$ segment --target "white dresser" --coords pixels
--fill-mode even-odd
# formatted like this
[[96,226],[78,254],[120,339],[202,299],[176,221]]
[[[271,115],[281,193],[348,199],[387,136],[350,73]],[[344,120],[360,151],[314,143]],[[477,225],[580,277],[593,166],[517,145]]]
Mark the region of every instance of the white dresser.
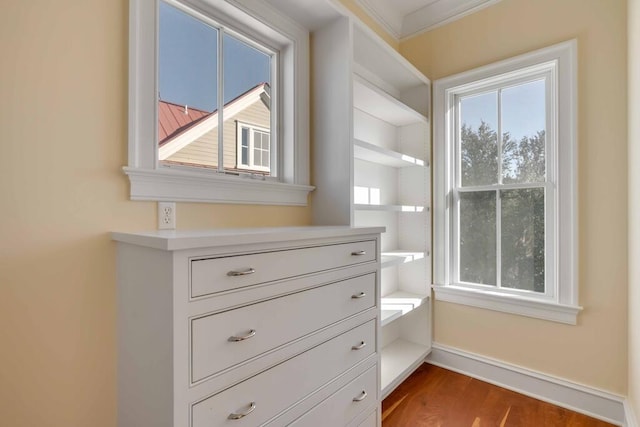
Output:
[[200,231],[163,231],[144,233],[112,233],[117,246],[118,315],[118,427],[316,426],[321,427],[356,426],[375,427],[380,425],[379,308],[380,234],[385,228],[315,227],[231,229]]

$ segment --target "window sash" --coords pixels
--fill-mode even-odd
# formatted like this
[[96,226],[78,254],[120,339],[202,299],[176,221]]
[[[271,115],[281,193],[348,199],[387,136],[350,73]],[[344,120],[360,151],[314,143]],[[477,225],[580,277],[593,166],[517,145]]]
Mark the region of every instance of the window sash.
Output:
[[[549,236],[550,209],[549,204],[550,194],[553,194],[553,185],[549,183],[537,183],[520,185],[516,184],[488,186],[481,188],[470,188],[453,189],[452,194],[452,231],[452,243],[451,266],[452,278],[455,285],[484,290],[490,290],[517,295],[524,295],[536,298],[546,298],[553,299],[556,292],[553,282],[548,281],[554,267],[553,252],[550,252],[549,247],[553,242],[553,236]],[[544,221],[545,233],[545,293],[502,286],[502,226],[501,222],[502,212],[500,192],[507,190],[517,190],[521,189],[544,189],[545,207]],[[495,211],[496,215],[496,285],[468,282],[461,280],[460,267],[461,258],[460,251],[460,194],[470,194],[489,191],[495,193],[496,203]]]
[[[450,216],[448,233],[451,239],[449,259],[449,276],[451,284],[472,289],[497,292],[510,295],[518,295],[536,299],[555,300],[558,293],[558,287],[556,249],[557,244],[555,232],[557,223],[555,169],[557,142],[557,124],[555,118],[557,106],[557,88],[555,62],[548,62],[543,64],[482,80],[451,90],[448,94],[451,111],[449,117],[449,141],[451,153],[449,169],[452,186],[448,200],[448,209]],[[543,187],[545,200],[544,216],[545,238],[545,293],[502,286],[502,233],[500,192],[506,190],[530,189]],[[540,182],[504,184],[502,173],[503,137],[502,120],[501,91],[537,80],[545,80],[545,180]],[[460,278],[460,194],[491,191],[496,193],[496,285],[463,282]],[[461,98],[483,94],[497,92],[497,130],[498,175],[496,184],[484,185],[462,186],[461,173]]]

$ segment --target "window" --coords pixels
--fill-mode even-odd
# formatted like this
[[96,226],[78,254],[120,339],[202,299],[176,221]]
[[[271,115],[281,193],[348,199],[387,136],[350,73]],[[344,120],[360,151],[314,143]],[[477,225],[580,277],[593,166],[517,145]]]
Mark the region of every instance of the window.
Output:
[[265,128],[261,128],[253,125],[237,122],[237,168],[263,172],[269,172],[270,168],[270,159],[271,155],[270,136],[269,130]]
[[[232,3],[203,0],[131,0],[130,61],[130,109],[129,166],[124,168],[131,182],[131,199],[299,205],[306,205],[308,193],[314,188],[309,186],[308,73],[308,33],[289,21],[262,0]],[[247,162],[241,159],[243,138],[237,127],[238,122],[256,124],[247,139]]]
[[435,82],[435,160],[434,165],[435,265],[435,290],[437,299],[574,324],[578,313],[576,269],[575,106],[575,42],[571,41]]

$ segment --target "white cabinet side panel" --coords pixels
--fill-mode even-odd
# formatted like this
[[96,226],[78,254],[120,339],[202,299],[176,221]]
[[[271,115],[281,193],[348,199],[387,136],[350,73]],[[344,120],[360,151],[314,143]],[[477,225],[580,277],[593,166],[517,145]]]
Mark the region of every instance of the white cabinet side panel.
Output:
[[351,203],[353,188],[352,171],[353,167],[352,92],[351,67],[351,27],[347,18],[340,18],[333,23],[317,31],[312,34],[312,97],[314,101],[313,114],[313,185],[317,187],[313,193],[312,212],[314,225],[352,225]]
[[118,244],[117,264],[118,302],[118,427],[137,427],[141,426],[170,427],[174,426],[173,373],[173,345],[172,336],[173,326],[172,315],[173,305],[171,263],[171,253],[125,244]]

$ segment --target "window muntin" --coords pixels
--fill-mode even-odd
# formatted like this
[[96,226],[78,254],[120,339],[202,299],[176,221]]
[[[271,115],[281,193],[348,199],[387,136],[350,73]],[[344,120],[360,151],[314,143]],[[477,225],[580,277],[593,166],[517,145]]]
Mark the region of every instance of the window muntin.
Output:
[[555,293],[554,282],[547,270],[554,271],[553,260],[553,203],[549,201],[549,192],[554,198],[552,182],[546,176],[548,147],[555,142],[547,137],[548,107],[552,100],[549,88],[553,75],[545,71],[524,77],[508,75],[493,81],[485,87],[476,84],[471,90],[461,89],[454,94],[454,116],[456,120],[453,199],[453,280],[460,285],[475,288],[493,288],[505,293],[533,294],[543,297],[552,297]]
[[[258,44],[178,3],[170,1],[161,1],[159,13],[159,97],[158,126],[159,164],[164,167],[193,166],[223,172],[237,173],[238,169],[236,128],[234,118],[239,117],[256,116],[268,132],[273,128],[271,108],[275,103],[271,96],[272,76],[276,71],[277,54]],[[268,175],[277,176],[276,171],[261,166],[260,170]],[[272,150],[275,159],[278,150]],[[274,161],[265,164],[278,164]]]

